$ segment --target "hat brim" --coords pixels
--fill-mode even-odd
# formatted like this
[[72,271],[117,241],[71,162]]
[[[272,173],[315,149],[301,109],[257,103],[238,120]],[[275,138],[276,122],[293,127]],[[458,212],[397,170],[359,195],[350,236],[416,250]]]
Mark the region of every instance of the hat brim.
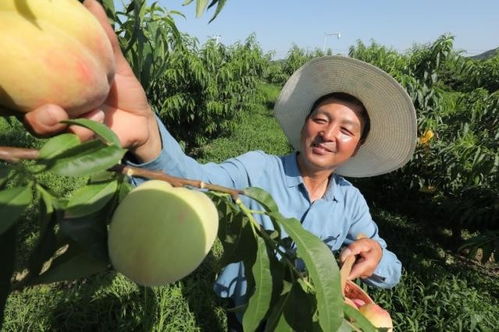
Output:
[[357,98],[364,104],[370,119],[370,132],[365,142],[359,149],[356,155],[337,168],[334,173],[348,177],[365,177],[378,175],[390,172],[403,166],[411,159],[416,145],[417,138],[416,115],[412,100],[402,86],[387,73],[376,67],[362,61],[342,56],[326,56],[313,59],[301,67],[288,79],[279,96],[274,108],[274,113],[292,146],[299,151],[301,130],[314,102],[319,98],[329,93],[338,92],[347,93]]

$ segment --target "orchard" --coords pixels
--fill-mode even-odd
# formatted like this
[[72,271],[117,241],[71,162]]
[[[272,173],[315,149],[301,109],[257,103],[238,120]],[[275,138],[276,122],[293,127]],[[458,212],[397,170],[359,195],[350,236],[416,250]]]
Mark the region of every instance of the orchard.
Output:
[[[392,291],[379,291],[346,279],[352,262],[337,266],[338,253],[330,250],[320,239],[302,228],[298,220],[284,217],[271,196],[260,188],[235,189],[122,165],[126,152],[116,135],[103,124],[77,117],[101,104],[110,92],[115,72],[112,47],[101,25],[77,0],[1,0],[0,5],[0,115],[0,302],[0,329],[15,330],[26,324],[16,318],[19,308],[53,290],[68,292],[90,289],[90,298],[98,298],[99,292],[115,293],[126,302],[129,295],[112,284],[118,280],[135,289],[133,297],[144,317],[134,317],[117,309],[108,322],[82,323],[95,313],[90,309],[80,310],[88,316],[80,320],[78,329],[109,328],[131,330],[218,330],[222,315],[201,313],[205,308],[225,308],[211,293],[212,277],[228,263],[242,261],[248,274],[249,301],[241,321],[245,331],[255,331],[264,320],[267,331],[300,331],[453,330],[456,325],[465,330],[495,328],[499,322],[496,254],[499,247],[497,220],[499,190],[497,142],[499,127],[499,54],[482,61],[466,59],[453,50],[453,37],[446,34],[430,45],[415,47],[409,54],[401,54],[377,44],[351,46],[350,56],[376,65],[393,75],[408,91],[417,109],[419,140],[414,158],[403,169],[378,178],[358,180],[378,218],[399,227],[403,240],[395,248],[408,261],[401,286]],[[267,119],[266,105],[275,101],[275,93],[294,70],[313,57],[324,55],[320,50],[310,52],[294,47],[282,62],[272,61],[252,35],[243,43],[227,46],[208,41],[204,46],[176,30],[174,13],[142,0],[129,0],[119,12],[111,0],[101,1],[118,36],[121,48],[144,88],[154,111],[181,141],[186,150],[202,158],[220,160],[231,154],[216,145],[245,128],[240,148],[252,143],[263,150],[285,152],[291,148],[266,119],[249,130],[246,126],[261,116]],[[84,142],[68,131],[49,138],[32,137],[21,123],[23,114],[48,102],[67,108],[72,118],[64,124],[92,131],[93,138]],[[427,256],[404,244],[414,240],[407,234],[422,232],[435,220],[445,237],[439,253]],[[161,297],[162,290],[174,291],[179,287],[204,297],[199,306],[162,317],[163,307],[174,307],[168,296]],[[211,20],[221,14],[225,1],[195,0],[197,17],[213,10]],[[460,272],[449,283],[438,283],[425,269],[452,279],[456,266],[446,262],[450,259],[465,261],[470,272]],[[275,231],[264,230],[254,217],[255,213],[267,215],[272,221]],[[76,328],[47,318],[40,330]],[[470,315],[463,318],[451,312],[457,307],[470,306]],[[157,313],[148,316],[148,294],[154,298]],[[169,325],[167,321],[193,321],[194,326]],[[430,220],[428,226],[399,221],[404,220]],[[259,202],[260,211],[248,209],[248,201]],[[131,177],[147,180],[133,188]],[[50,317],[50,307],[35,314]],[[442,263],[436,269],[429,266],[440,259]]]

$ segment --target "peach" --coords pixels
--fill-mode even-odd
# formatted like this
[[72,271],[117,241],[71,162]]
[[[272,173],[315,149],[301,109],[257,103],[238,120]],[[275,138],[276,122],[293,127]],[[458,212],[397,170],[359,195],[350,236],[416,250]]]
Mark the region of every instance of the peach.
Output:
[[113,215],[108,234],[108,241],[109,253],[112,264],[116,270],[137,283],[146,286],[158,286],[176,281],[188,275],[198,267],[209,252],[217,235],[218,227],[218,212],[214,204],[207,195],[199,191],[183,188],[175,188],[165,182],[157,180],[150,180],[133,189],[124,199],[115,211]]
[[114,76],[115,65],[111,44],[103,28],[95,17],[77,0],[0,0],[0,7],[0,90],[0,108],[2,107],[21,112],[28,112],[41,105],[48,103],[54,103],[66,109],[72,118],[102,105],[107,96]]
[[369,303],[364,305],[363,305],[358,308],[361,313],[377,328],[386,328],[389,332],[393,331],[393,325],[392,320],[389,313],[378,305],[374,303]]

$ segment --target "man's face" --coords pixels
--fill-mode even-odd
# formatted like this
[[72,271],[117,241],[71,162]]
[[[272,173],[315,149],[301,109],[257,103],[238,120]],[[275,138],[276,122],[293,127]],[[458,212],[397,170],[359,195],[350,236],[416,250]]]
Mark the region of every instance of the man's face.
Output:
[[305,172],[327,170],[333,171],[339,166],[353,156],[357,151],[360,146],[360,141],[363,125],[356,112],[359,112],[359,106],[346,102],[339,101],[334,99],[326,99],[315,108],[306,120],[301,132],[301,149],[298,159],[301,170]]

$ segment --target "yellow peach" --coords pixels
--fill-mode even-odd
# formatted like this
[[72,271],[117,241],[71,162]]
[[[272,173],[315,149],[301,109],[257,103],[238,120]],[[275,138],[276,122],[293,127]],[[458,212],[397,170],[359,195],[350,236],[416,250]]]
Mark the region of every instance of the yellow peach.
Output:
[[0,99],[0,106],[20,112],[28,112],[42,104],[53,103],[65,108],[72,117],[76,116],[100,106],[107,96],[114,76],[115,65],[111,44],[103,28],[95,17],[78,0],[0,0],[0,7]]
[[358,308],[361,313],[377,328],[386,328],[389,332],[393,331],[393,323],[389,313],[378,305],[374,303],[370,303],[363,305]]

